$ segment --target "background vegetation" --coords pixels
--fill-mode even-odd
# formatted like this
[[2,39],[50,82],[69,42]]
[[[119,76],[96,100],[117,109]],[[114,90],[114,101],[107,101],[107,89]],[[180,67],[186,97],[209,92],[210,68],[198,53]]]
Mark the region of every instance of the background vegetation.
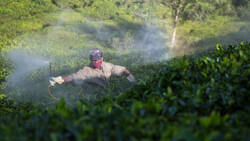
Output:
[[[249,140],[249,123],[249,48],[250,18],[249,2],[245,0],[213,0],[209,1],[201,0],[175,0],[84,0],[0,0],[0,89],[0,133],[4,140],[83,140],[222,140]],[[18,69],[15,60],[22,60],[27,57],[33,60],[39,57],[46,61],[51,61],[52,65],[53,76],[72,74],[89,63],[88,56],[89,50],[97,46],[104,51],[105,61],[120,65],[126,66],[138,80],[140,84],[133,86],[124,78],[112,78],[110,87],[106,89],[93,91],[86,88],[80,96],[76,95],[82,88],[65,85],[53,87],[51,90],[56,97],[62,98],[59,102],[52,99],[47,92],[49,73],[48,64],[13,80],[13,75]],[[176,9],[180,11],[177,26],[175,47],[170,49]]]

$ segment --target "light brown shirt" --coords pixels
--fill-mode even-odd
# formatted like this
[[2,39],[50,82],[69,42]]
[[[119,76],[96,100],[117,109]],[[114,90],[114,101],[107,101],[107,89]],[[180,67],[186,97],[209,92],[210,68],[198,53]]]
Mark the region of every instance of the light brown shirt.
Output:
[[105,88],[108,86],[110,79],[110,77],[111,75],[120,77],[125,69],[125,67],[116,65],[114,65],[110,63],[103,62],[100,68],[101,69],[94,68],[91,64],[88,66],[86,66],[82,69],[81,69],[77,72],[69,76],[69,77],[73,79],[73,82],[77,85],[93,84],[97,84]]

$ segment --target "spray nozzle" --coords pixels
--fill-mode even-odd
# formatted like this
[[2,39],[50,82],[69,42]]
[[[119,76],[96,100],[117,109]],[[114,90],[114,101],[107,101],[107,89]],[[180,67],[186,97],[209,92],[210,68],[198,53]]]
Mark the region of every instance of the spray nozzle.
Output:
[[52,77],[51,76],[49,80],[53,81],[54,83],[54,78]]

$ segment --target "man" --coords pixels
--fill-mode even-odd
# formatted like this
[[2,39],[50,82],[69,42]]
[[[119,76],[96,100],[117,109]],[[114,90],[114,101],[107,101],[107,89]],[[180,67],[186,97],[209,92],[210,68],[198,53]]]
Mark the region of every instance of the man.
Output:
[[76,85],[81,85],[96,84],[104,88],[108,87],[111,75],[120,77],[123,74],[125,74],[128,80],[133,83],[137,83],[136,79],[133,76],[126,68],[122,66],[114,65],[110,63],[103,62],[103,54],[101,50],[97,48],[96,48],[90,51],[90,59],[91,63],[87,66],[75,73],[66,77],[60,77],[62,76],[54,77],[50,78],[50,83],[53,87],[56,83],[60,84],[65,83],[72,83]]

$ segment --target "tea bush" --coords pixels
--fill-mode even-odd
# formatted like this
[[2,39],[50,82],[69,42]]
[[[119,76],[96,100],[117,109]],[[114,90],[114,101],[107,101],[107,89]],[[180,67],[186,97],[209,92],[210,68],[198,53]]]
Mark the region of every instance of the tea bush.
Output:
[[[60,89],[58,97],[63,99],[58,102],[49,97],[47,90],[48,81],[47,68],[36,71],[23,80],[28,85],[21,88],[9,89],[4,83],[15,67],[4,55],[0,56],[0,135],[2,140],[146,140],[249,140],[249,98],[248,94],[249,80],[249,42],[223,48],[219,45],[217,46],[218,52],[207,52],[201,55],[189,56],[168,61],[153,60],[158,57],[157,52],[148,51],[143,54],[137,54],[137,49],[134,45],[135,41],[142,40],[146,32],[140,33],[140,30],[145,28],[147,22],[160,25],[159,30],[152,29],[156,32],[163,29],[169,29],[171,21],[171,11],[167,8],[152,1],[80,0],[9,0],[0,2],[0,49],[1,53],[11,48],[20,48],[37,55],[41,55],[53,60],[53,75],[67,75],[88,64],[88,52],[93,47],[98,47],[104,50],[105,60],[126,66],[139,81],[138,85],[132,86],[123,78],[111,78],[113,82],[110,87],[101,93],[102,98],[97,98],[96,95],[82,96],[80,101],[76,95],[71,95],[66,92],[78,93],[80,89],[69,86],[59,86],[53,90]],[[200,49],[202,45],[211,46],[214,42],[226,44],[234,37],[237,41],[246,39],[249,31],[248,20],[242,21],[236,17],[216,16],[206,21],[185,21],[178,26],[177,34],[180,40],[189,43],[184,46],[190,50],[194,46]],[[159,52],[163,52],[168,49],[160,49],[153,47]],[[149,58],[145,64],[143,55]],[[69,106],[68,100],[72,100],[73,105]],[[166,36],[172,32],[167,31],[163,36]],[[13,94],[16,99],[9,99]]]
[[7,140],[13,140],[17,139],[28,140],[62,140],[122,140],[126,139],[131,140],[231,140],[247,140],[249,137],[249,96],[248,92],[249,82],[249,53],[250,43],[246,42],[238,45],[222,48],[219,44],[217,47],[218,51],[210,53],[210,56],[206,55],[198,58],[191,56],[175,59],[169,62],[163,62],[157,68],[161,71],[145,81],[140,81],[138,85],[127,91],[118,95],[104,97],[91,104],[87,104],[83,101],[79,101],[76,107],[67,107],[64,99],[60,100],[55,108],[47,108],[43,109],[35,107],[21,109],[5,114],[0,117],[0,127],[2,139]]

